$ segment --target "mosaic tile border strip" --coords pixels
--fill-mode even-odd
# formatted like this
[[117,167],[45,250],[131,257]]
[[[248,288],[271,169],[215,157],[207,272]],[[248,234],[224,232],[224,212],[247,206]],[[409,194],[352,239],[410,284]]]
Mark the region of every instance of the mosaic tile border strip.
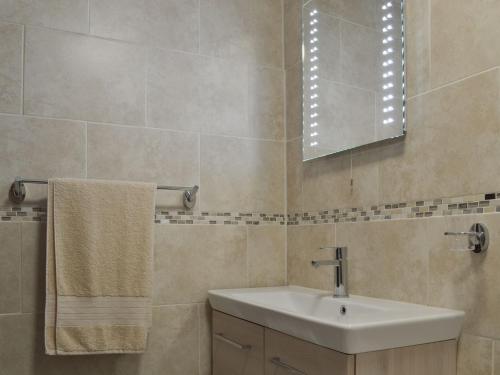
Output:
[[[216,225],[285,225],[285,214],[263,213],[215,213],[207,212],[195,213],[187,211],[169,211],[158,209],[155,213],[155,218],[154,222],[157,224],[167,224]],[[0,207],[0,222],[46,222],[46,207],[22,207]]]
[[482,214],[500,212],[500,193],[488,193],[482,194],[450,198],[443,198],[431,200],[419,201],[414,201],[405,203],[385,204],[363,208],[353,208],[325,210],[317,212],[308,212],[287,215],[287,225],[325,224],[329,223],[348,222],[360,222],[390,220],[397,220],[415,218],[423,218],[475,214]]

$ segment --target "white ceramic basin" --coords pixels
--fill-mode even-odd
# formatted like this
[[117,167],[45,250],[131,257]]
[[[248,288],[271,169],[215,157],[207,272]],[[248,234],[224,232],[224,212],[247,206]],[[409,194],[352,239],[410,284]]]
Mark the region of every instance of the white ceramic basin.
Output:
[[[459,336],[465,312],[358,296],[351,296],[347,298],[333,298],[330,292],[294,286],[287,287],[260,288],[213,290],[209,292],[209,301],[214,309],[305,340],[342,352],[352,354],[454,339]],[[346,312],[342,315],[341,308],[345,307]]]

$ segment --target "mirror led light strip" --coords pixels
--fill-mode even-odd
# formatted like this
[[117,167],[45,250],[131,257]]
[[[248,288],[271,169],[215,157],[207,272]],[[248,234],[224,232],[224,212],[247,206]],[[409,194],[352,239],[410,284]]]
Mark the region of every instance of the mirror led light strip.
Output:
[[382,20],[383,23],[382,30],[384,36],[382,41],[383,45],[383,52],[382,50],[383,60],[382,64],[383,70],[383,83],[382,87],[383,91],[383,112],[386,116],[383,120],[383,125],[389,125],[395,121],[391,114],[394,110],[394,105],[391,104],[394,99],[394,80],[393,82],[394,74],[392,68],[394,64],[394,37],[391,32],[394,28],[392,23],[393,17],[393,1],[388,1],[381,7],[383,15]]
[[309,146],[314,147],[318,146],[318,141],[314,140],[318,137],[319,133],[317,128],[319,124],[318,115],[319,117],[319,92],[319,75],[317,62],[318,60],[319,46],[318,48],[319,39],[317,35],[318,31],[318,25],[319,21],[318,18],[319,14],[317,9],[313,9],[309,14],[310,18],[308,24],[312,27],[309,31],[309,65],[309,70],[308,74],[310,83],[310,112],[309,117],[310,121],[309,125],[310,129],[309,135],[311,139]]

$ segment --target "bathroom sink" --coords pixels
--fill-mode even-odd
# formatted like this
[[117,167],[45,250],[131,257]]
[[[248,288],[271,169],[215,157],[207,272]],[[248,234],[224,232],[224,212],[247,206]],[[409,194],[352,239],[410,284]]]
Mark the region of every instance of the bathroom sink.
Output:
[[209,300],[212,307],[217,310],[255,323],[344,353],[351,354],[455,339],[459,336],[465,312],[453,310],[352,295],[347,298],[333,298],[330,292],[294,286],[283,287],[213,290],[209,292]]

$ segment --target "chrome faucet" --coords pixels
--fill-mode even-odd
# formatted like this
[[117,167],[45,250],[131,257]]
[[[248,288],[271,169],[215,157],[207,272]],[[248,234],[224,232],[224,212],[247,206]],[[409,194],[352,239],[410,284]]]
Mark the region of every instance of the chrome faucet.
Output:
[[339,298],[340,297],[348,297],[347,276],[347,257],[348,251],[347,247],[323,247],[319,249],[326,250],[335,250],[335,258],[332,260],[315,260],[311,261],[312,266],[316,268],[322,266],[333,265],[335,270],[334,279],[334,292],[333,297]]

